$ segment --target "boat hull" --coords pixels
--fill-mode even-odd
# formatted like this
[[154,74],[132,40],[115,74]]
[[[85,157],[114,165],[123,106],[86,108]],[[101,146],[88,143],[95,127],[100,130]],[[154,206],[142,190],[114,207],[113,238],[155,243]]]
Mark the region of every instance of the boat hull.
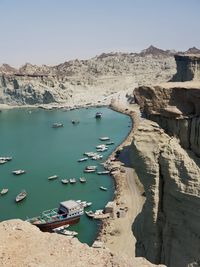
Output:
[[36,224],[38,223],[33,223],[33,225],[37,226],[41,231],[46,232],[50,232],[55,228],[68,224],[75,224],[79,222],[80,218],[80,216],[72,218],[68,218],[58,221],[60,220],[51,222]]

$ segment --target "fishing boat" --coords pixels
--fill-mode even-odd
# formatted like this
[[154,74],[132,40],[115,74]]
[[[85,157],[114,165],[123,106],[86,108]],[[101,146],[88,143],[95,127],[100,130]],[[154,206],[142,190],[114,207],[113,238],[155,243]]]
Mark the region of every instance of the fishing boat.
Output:
[[3,160],[7,162],[7,161],[11,161],[12,159],[12,157],[0,157],[0,160]]
[[17,195],[15,200],[17,201],[15,202],[19,202],[26,198],[27,194],[28,193],[24,190],[22,191]]
[[54,229],[61,226],[69,224],[75,224],[79,222],[81,216],[84,212],[83,208],[80,204],[73,200],[66,200],[68,201],[61,202],[58,208],[57,208],[50,210],[44,211],[41,216],[32,218],[31,219],[27,219],[27,221],[38,227],[41,231],[47,232],[49,231],[50,232]]
[[102,112],[98,112],[95,114],[95,118],[99,119],[100,118],[102,117]]
[[79,180],[81,183],[85,183],[86,181],[87,180],[83,177],[80,177]]
[[76,179],[75,178],[71,178],[70,180],[69,178],[69,182],[72,184],[76,183]]
[[107,191],[107,188],[102,186],[100,186],[100,189],[104,191]]
[[0,193],[2,195],[6,194],[8,191],[8,189],[7,188],[3,188]]
[[96,172],[96,169],[84,169],[84,172],[87,173],[92,173]]
[[110,138],[105,136],[106,137],[101,137],[98,139],[102,141],[106,141],[110,140]]
[[53,123],[52,128],[59,128],[64,126],[64,124],[62,123]]
[[58,178],[60,176],[56,175],[51,175],[53,176],[49,176],[48,179],[49,180],[53,180]]
[[72,236],[73,237],[78,235],[79,234],[75,231],[65,230],[66,229],[62,230],[58,233],[69,236]]
[[19,169],[20,170],[15,170],[11,172],[15,175],[19,175],[24,174],[27,172],[25,170]]
[[96,148],[97,149],[106,148],[108,147],[104,144],[99,144],[101,145],[97,145]]
[[83,162],[88,160],[88,157],[83,157],[85,158],[81,158],[77,161],[79,162]]
[[108,150],[108,147],[104,147],[97,149],[97,152],[104,152]]
[[0,159],[0,164],[5,164],[7,161],[3,159]]
[[104,171],[100,171],[96,173],[99,175],[103,175],[110,174],[110,171],[106,170]]
[[89,170],[96,170],[97,168],[98,167],[94,165],[92,166],[86,166],[86,168],[84,169]]
[[63,184],[68,184],[69,182],[69,180],[67,179],[62,179],[61,182]]

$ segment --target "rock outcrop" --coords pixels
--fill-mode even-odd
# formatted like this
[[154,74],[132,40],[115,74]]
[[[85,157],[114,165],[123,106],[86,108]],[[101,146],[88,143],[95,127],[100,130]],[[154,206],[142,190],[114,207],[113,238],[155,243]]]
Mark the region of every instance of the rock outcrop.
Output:
[[[188,52],[185,54],[179,54],[175,55],[175,58],[177,66],[177,72],[172,79],[172,81],[174,81],[181,82],[194,80],[195,81],[200,81],[200,55],[199,53],[189,54]],[[194,48],[189,51],[192,51],[197,52],[197,50],[195,50]]]
[[102,266],[111,267],[149,267],[154,265],[141,258],[129,259],[120,255],[115,255],[106,249],[94,249],[85,244],[80,243],[76,238],[70,240],[68,237],[56,234],[43,233],[37,228],[26,222],[19,220],[11,220],[0,223],[0,234],[1,238],[0,249],[0,267],[25,267],[29,266],[33,267],[35,266],[62,267],[66,266],[81,267],[104,267]]
[[183,148],[192,150],[196,155],[200,156],[200,87],[200,82],[185,82],[181,83],[170,83],[162,84],[154,86],[142,86],[138,88],[134,91],[136,101],[138,102],[145,117],[157,122],[169,135],[173,136],[178,138]]
[[200,230],[199,226],[200,220],[200,216],[199,212],[200,206],[200,161],[194,154],[183,149],[178,142],[176,138],[169,137],[156,123],[145,119],[141,121],[134,134],[134,138],[131,146],[132,150],[131,154],[133,165],[144,187],[146,201],[142,211],[135,221],[133,226],[134,234],[137,240],[136,247],[136,255],[140,257],[144,257],[154,263],[163,263],[170,267],[200,266]]

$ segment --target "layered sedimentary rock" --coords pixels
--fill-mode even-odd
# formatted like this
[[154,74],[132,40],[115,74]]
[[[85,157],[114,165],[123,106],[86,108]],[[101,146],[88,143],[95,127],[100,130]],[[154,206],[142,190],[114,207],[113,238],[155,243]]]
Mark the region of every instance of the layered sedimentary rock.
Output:
[[133,226],[134,234],[137,240],[136,247],[136,255],[145,257],[153,263],[163,263],[170,267],[200,266],[200,203],[200,162],[193,152],[184,150],[175,138],[169,136],[160,128],[158,124],[149,120],[143,119],[135,130],[133,141],[131,146],[132,150],[131,156],[134,167],[144,187],[146,199],[143,209],[135,221]]
[[185,81],[189,81],[193,80],[196,81],[196,80],[200,81],[200,54],[177,54],[175,57],[177,68],[177,72],[172,79],[174,81],[179,81],[181,82]]
[[192,150],[196,155],[200,156],[200,82],[185,82],[181,83],[169,83],[153,86],[142,86],[137,88],[134,92],[136,101],[140,106],[144,116],[150,119],[155,121],[170,135],[178,138],[183,148]]
[[0,234],[1,238],[0,249],[0,267],[25,267],[29,266],[33,267],[35,266],[62,267],[66,266],[81,267],[104,267],[102,266],[111,267],[149,267],[154,265],[141,258],[137,259],[129,259],[121,255],[115,255],[106,249],[98,249],[90,248],[88,245],[80,243],[77,239],[69,239],[68,237],[56,234],[44,233],[40,232],[39,229],[26,222],[19,220],[11,220],[0,223]]

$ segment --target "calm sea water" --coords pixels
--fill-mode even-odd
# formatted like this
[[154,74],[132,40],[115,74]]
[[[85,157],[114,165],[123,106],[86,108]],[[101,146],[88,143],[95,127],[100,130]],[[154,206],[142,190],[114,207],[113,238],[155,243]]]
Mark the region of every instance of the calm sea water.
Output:
[[[60,201],[71,199],[79,199],[89,201],[93,203],[90,209],[102,209],[108,201],[112,200],[114,192],[114,181],[109,175],[83,174],[84,167],[88,165],[98,165],[98,170],[103,170],[101,164],[110,154],[125,138],[130,131],[131,119],[127,116],[113,111],[107,108],[91,108],[89,109],[81,109],[64,112],[60,110],[49,111],[36,109],[32,110],[28,109],[3,110],[0,114],[0,156],[12,156],[14,160],[0,166],[0,189],[8,187],[9,191],[6,195],[0,197],[0,220],[5,220],[15,218],[19,218],[24,219],[38,215],[44,210],[57,207]],[[99,228],[99,222],[91,220],[85,215],[82,215],[80,222],[76,225],[69,228],[79,232],[78,239],[91,245],[95,238]],[[102,143],[99,139],[100,136],[108,136],[116,143],[109,147],[108,151],[102,153],[104,157],[102,161],[96,161],[90,160],[79,164],[77,160],[82,157],[84,152],[89,151],[95,151],[95,146]],[[78,178],[82,176],[86,177],[88,183],[82,184],[78,181],[73,185],[63,185],[60,179],[73,177]],[[26,190],[28,194],[26,199],[16,205],[15,201],[15,197],[22,189]],[[17,169],[25,169],[27,173],[19,176],[15,176],[10,172]],[[51,127],[54,122],[62,122],[65,127],[55,129]],[[103,112],[103,119],[97,120],[93,117],[97,111]],[[47,177],[55,174],[59,175],[59,179],[49,181]],[[80,121],[79,125],[72,125],[71,119]],[[100,191],[99,186],[107,187],[109,191]]]

